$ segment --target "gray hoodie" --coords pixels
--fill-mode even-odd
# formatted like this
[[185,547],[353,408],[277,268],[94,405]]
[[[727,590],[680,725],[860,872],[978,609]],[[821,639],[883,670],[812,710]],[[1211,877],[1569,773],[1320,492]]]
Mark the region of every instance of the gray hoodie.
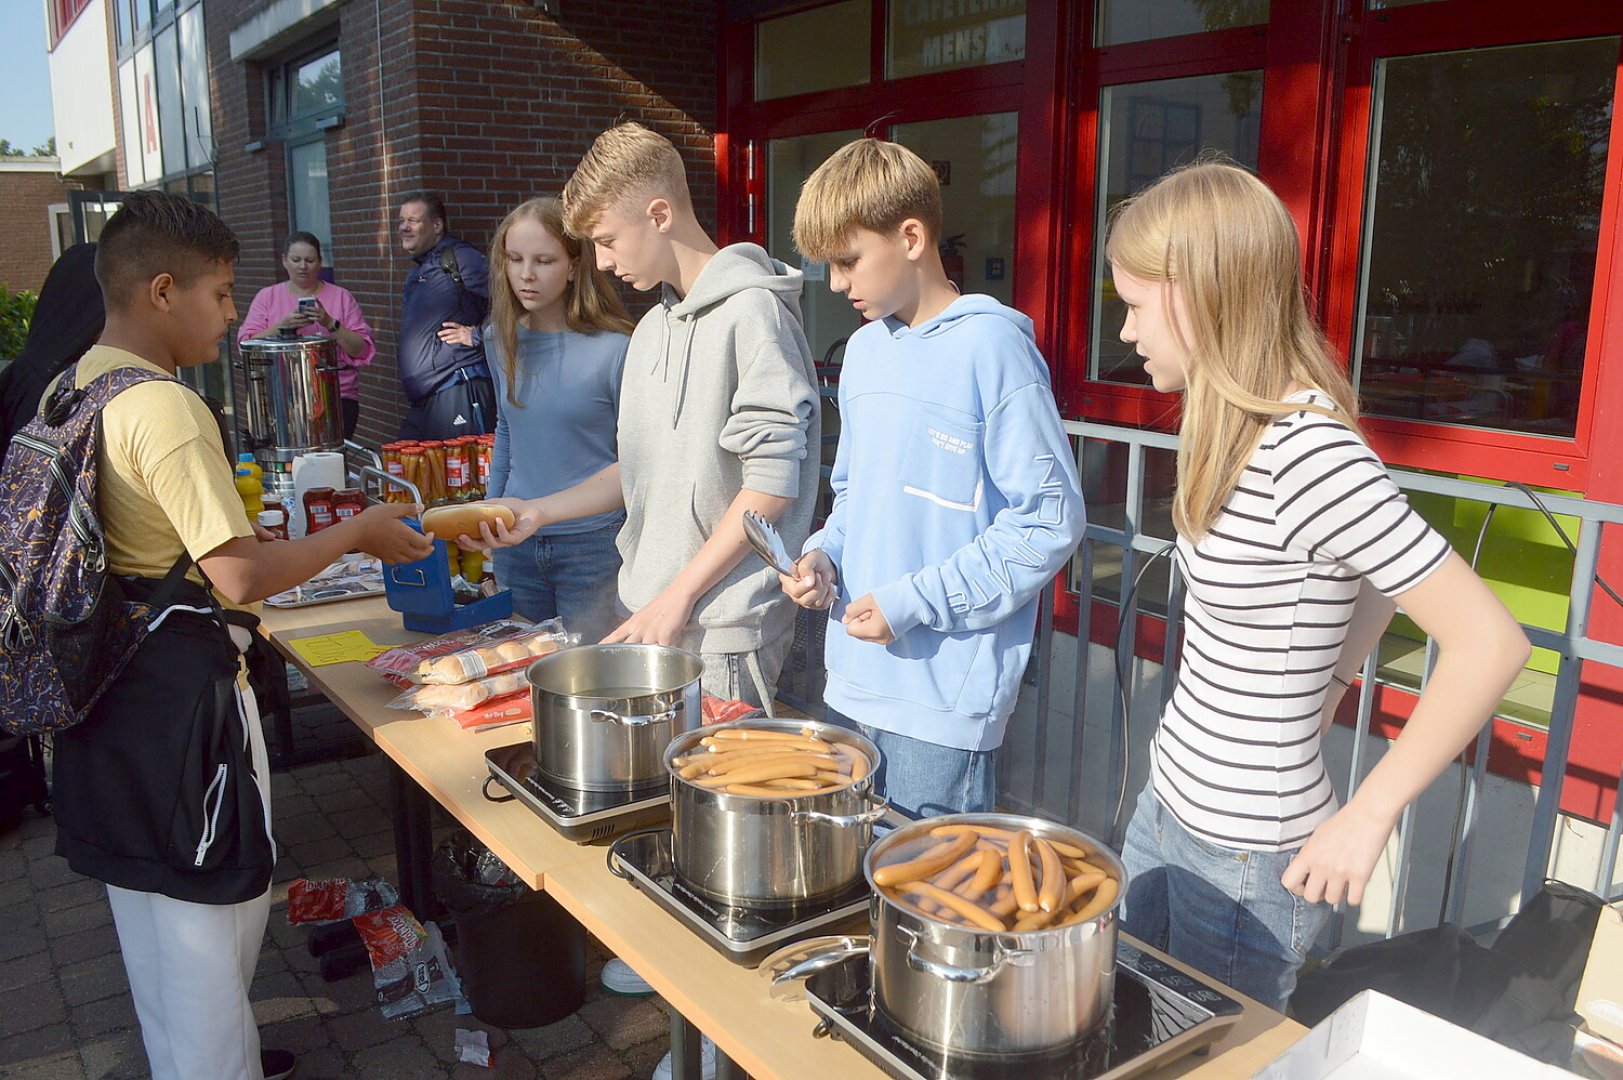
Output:
[[[789,550],[798,550],[809,533],[819,484],[821,432],[815,370],[799,311],[802,274],[771,258],[760,246],[746,243],[722,248],[703,269],[684,299],[665,285],[660,302],[641,318],[632,336],[625,361],[618,426],[619,456],[628,517],[617,542],[624,563],[618,580],[621,607],[635,612],[651,601],[700,550],[741,488],[796,500],[777,523]],[[734,570],[698,600],[680,646],[699,652],[747,652],[789,628],[794,613],[774,573],[750,552]]]

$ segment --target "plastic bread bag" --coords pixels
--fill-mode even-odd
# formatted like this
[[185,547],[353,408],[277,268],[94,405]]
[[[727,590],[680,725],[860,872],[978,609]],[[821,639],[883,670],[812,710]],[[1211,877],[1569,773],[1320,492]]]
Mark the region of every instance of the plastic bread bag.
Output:
[[472,647],[488,645],[521,635],[535,632],[539,625],[516,619],[502,619],[468,630],[459,631],[422,641],[389,649],[367,662],[367,666],[401,685],[406,685],[423,661]]
[[578,636],[564,633],[560,620],[554,619],[537,625],[534,631],[424,659],[407,676],[414,683],[433,685],[455,685],[526,667],[536,659],[578,643]]
[[288,893],[288,921],[290,925],[332,923],[389,907],[399,903],[398,893],[393,885],[381,878],[374,877],[360,881],[341,878],[314,880],[300,878],[290,883]]
[[462,1000],[462,989],[439,929],[433,922],[421,924],[405,906],[395,906],[357,917],[353,921],[368,950],[378,1002],[384,1019],[404,1019],[422,1014],[440,1006]]
[[423,685],[410,688],[388,703],[390,709],[418,711],[429,717],[450,716],[472,709],[494,698],[504,697],[526,691],[528,687],[525,670],[519,669],[469,682],[450,685]]
[[471,709],[453,713],[451,717],[464,731],[477,732],[529,721],[532,717],[532,703],[528,692],[520,692],[509,696],[494,697]]

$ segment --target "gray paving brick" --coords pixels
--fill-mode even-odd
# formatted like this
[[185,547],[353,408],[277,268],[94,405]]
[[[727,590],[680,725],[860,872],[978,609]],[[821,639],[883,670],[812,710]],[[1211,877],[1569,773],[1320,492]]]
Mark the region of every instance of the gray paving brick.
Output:
[[603,1046],[595,1044],[577,1052],[542,1064],[542,1075],[548,1080],[624,1080],[632,1075],[626,1064]]
[[51,942],[51,956],[57,965],[66,965],[81,961],[119,953],[119,945],[115,927],[109,924],[78,933],[53,938]]
[[300,984],[316,1011],[325,1016],[335,1016],[372,1010],[376,1008],[376,998],[369,970],[364,970],[350,977],[336,982],[327,982],[318,974],[298,975]]
[[42,949],[29,955],[0,963],[0,993],[45,980],[51,976],[52,968],[51,955]]
[[45,951],[47,946],[46,932],[40,924],[8,925],[8,932],[0,935],[0,963]]
[[305,994],[297,977],[288,971],[276,974],[263,975],[254,981],[250,993],[256,1023],[261,1027],[297,1017],[316,1015],[315,1003]]
[[596,1038],[595,1033],[577,1013],[556,1023],[538,1028],[514,1030],[509,1032],[515,1044],[536,1061],[544,1061],[577,1051],[591,1044]]
[[449,1074],[452,1080],[532,1080],[540,1075],[536,1066],[522,1055],[510,1050],[492,1052],[493,1067],[487,1068],[470,1064],[458,1064],[453,1066]]
[[5,905],[0,905],[0,926],[5,927],[8,933],[22,927],[36,926],[40,924],[40,913],[31,893],[22,902]]
[[332,820],[339,835],[352,840],[357,837],[384,832],[392,835],[392,820],[386,811],[369,802],[363,806],[333,814]]
[[402,1027],[394,1030],[388,1040],[354,1054],[350,1062],[351,1075],[361,1080],[398,1080],[402,1077],[443,1077],[447,1072],[410,1028]]
[[336,822],[343,815],[369,809],[374,810],[379,809],[371,794],[352,779],[348,786],[333,791],[316,793],[313,797],[319,811]]
[[511,1038],[505,1030],[482,1022],[470,1015],[457,1015],[453,1009],[445,1008],[414,1019],[411,1023],[419,1037],[436,1057],[445,1064],[454,1064],[456,1060],[455,1036],[458,1029],[481,1030],[486,1033],[488,1044],[494,1052],[512,1042]]
[[347,1053],[351,1053],[386,1042],[398,1036],[401,1030],[409,1032],[410,1028],[397,1029],[383,1021],[380,1014],[370,1010],[362,1012],[350,1013],[329,1018],[327,1027],[338,1047]]
[[324,838],[290,845],[288,849],[289,857],[303,867],[307,876],[314,877],[334,876],[321,869],[327,864],[356,857],[347,840],[335,835]]
[[601,999],[584,1005],[577,1014],[613,1049],[620,1050],[669,1034],[669,1018],[647,999],[608,995]]
[[0,1039],[5,1039],[65,1022],[69,1016],[62,995],[54,981],[46,980],[19,988],[8,995],[6,1008],[0,1010]]
[[7,879],[0,881],[0,907],[8,907],[34,903],[36,894],[35,886],[29,879],[26,873],[9,875]]
[[317,797],[352,787],[355,782],[354,778],[334,767],[331,771],[321,774],[300,776],[300,786],[304,793]]
[[350,841],[352,849],[361,857],[368,860],[391,854],[395,851],[395,837],[391,826],[388,830],[352,837]]
[[53,938],[61,937],[112,924],[111,912],[106,903],[98,904],[86,904],[60,911],[42,911],[41,919],[45,932]]
[[150,1073],[138,1030],[111,1034],[79,1046],[80,1054],[87,1080],[146,1080]]
[[367,862],[346,847],[342,857],[324,862],[316,863],[307,866],[305,876],[314,879],[339,878],[362,879],[372,876],[373,872]]
[[74,1007],[71,1011],[71,1018],[76,1037],[82,1041],[92,1039],[109,1033],[132,1030],[137,1026],[137,1019],[132,998],[127,994],[120,994]]
[[47,889],[83,879],[69,867],[66,860],[48,852],[54,847],[54,840],[42,857],[30,859],[28,866],[28,875],[38,889]]
[[84,1080],[85,1073],[77,1050],[69,1050],[56,1055],[38,1059],[32,1059],[14,1068],[0,1068],[0,1077],[5,1077],[9,1080]]
[[110,955],[62,966],[58,973],[63,999],[71,1007],[116,995],[128,995],[129,987],[121,956],[116,953]]
[[37,1028],[0,1040],[0,1067],[8,1072],[15,1068],[31,1068],[41,1063],[53,1061],[73,1052],[75,1048],[73,1029],[67,1022],[60,1022],[41,1028]]
[[343,1055],[334,1047],[329,1046],[298,1055],[298,1065],[295,1077],[299,1080],[340,1080],[348,1075]]
[[329,838],[337,834],[332,823],[319,812],[312,811],[298,816],[285,816],[278,812],[274,818],[273,830],[280,847],[287,851],[307,842]]
[[320,1017],[310,1014],[267,1024],[262,1022],[259,1027],[262,1047],[286,1050],[299,1057],[329,1046],[329,1036]]
[[77,877],[67,883],[38,892],[37,901],[42,911],[52,912],[66,910],[90,903],[100,903],[106,905],[106,887],[101,883],[87,878]]

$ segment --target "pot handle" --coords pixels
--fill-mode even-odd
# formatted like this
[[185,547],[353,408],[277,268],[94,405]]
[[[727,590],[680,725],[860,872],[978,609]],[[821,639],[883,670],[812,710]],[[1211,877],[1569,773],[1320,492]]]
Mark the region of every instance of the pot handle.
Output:
[[610,710],[592,709],[590,715],[594,721],[612,723],[627,727],[639,727],[674,720],[681,710],[680,703],[660,713],[645,715],[624,716]]
[[919,935],[910,927],[898,926],[896,930],[908,939],[907,962],[911,969],[951,983],[980,986],[990,982],[1008,965],[1023,966],[1030,963],[1032,953],[1028,950],[1005,946],[1000,939],[994,942],[994,957],[988,966],[980,968],[968,968],[943,964],[918,955]]
[[773,977],[769,994],[775,1000],[794,999],[802,995],[804,982],[826,969],[839,965],[851,957],[870,954],[870,945],[866,941],[843,948],[824,952],[803,961]]
[[791,813],[790,819],[793,824],[818,823],[841,827],[846,827],[875,824],[890,812],[888,801],[885,797],[870,793],[867,799],[873,804],[870,808],[851,815],[838,815],[809,810],[796,810]]

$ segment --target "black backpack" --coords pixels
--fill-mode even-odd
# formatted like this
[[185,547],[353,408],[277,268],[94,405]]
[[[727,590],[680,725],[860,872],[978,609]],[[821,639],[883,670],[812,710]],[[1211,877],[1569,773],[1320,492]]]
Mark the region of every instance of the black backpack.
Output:
[[128,601],[118,577],[108,572],[105,540],[98,515],[97,480],[102,408],[127,388],[168,375],[126,366],[100,376],[83,389],[75,389],[76,364],[66,370],[41,412],[13,436],[0,475],[0,731],[23,736],[58,731],[83,721],[144,640],[152,612],[164,609],[191,563],[184,553],[148,601]]

